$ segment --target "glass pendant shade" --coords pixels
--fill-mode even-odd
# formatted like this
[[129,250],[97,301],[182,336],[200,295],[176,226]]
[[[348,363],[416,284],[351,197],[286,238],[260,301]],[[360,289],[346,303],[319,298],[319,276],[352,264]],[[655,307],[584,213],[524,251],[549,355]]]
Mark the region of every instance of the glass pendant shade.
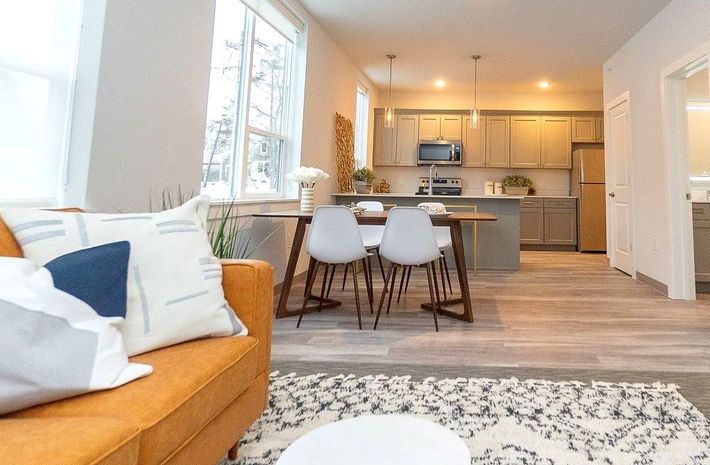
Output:
[[387,128],[393,128],[394,126],[394,108],[390,107],[386,107],[385,110],[384,123],[384,127]]
[[472,129],[478,129],[479,127],[479,110],[476,108],[472,108],[470,111],[470,123],[469,127]]

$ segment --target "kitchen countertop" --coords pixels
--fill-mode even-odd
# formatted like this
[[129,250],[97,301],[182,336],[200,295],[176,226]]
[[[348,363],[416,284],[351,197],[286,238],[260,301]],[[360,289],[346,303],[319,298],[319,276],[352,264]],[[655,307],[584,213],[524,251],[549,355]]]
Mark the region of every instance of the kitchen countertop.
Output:
[[570,196],[550,195],[529,195],[525,197],[528,198],[541,198],[562,199],[575,199],[578,197],[574,196]]
[[404,198],[420,198],[424,200],[428,198],[447,199],[482,199],[505,200],[520,200],[524,198],[524,196],[509,196],[505,195],[501,196],[497,195],[490,196],[482,195],[419,195],[407,193],[382,193],[366,194],[344,193],[331,194],[335,197],[359,197],[368,198],[366,197],[374,198],[381,197]]

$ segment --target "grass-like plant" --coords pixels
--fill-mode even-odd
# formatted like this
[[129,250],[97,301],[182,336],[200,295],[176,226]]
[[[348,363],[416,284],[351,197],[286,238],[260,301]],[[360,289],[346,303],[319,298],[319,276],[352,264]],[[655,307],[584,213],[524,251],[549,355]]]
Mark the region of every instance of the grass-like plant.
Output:
[[504,178],[502,182],[504,186],[524,188],[525,187],[531,188],[534,185],[531,179],[525,176],[515,175],[509,175]]
[[[244,217],[239,215],[239,206],[233,198],[217,205],[211,206],[208,215],[208,234],[214,255],[221,259],[228,259],[232,258],[245,259],[251,258],[258,248],[274,235],[279,228],[274,229],[265,238],[255,243],[252,230],[253,216]],[[152,193],[150,193],[150,211],[162,211],[178,207],[195,196],[197,192],[193,189],[186,192],[185,193],[179,185],[175,196],[167,189],[163,189],[155,206]]]

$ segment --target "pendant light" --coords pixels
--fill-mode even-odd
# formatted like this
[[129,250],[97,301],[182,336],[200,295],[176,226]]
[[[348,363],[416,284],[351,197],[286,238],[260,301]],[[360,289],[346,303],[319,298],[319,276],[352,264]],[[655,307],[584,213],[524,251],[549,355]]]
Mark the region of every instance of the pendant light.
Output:
[[389,90],[388,105],[385,109],[385,113],[384,128],[394,128],[394,119],[395,115],[394,113],[394,109],[391,105],[392,79],[392,64],[393,60],[397,56],[393,54],[389,54],[385,57],[390,60],[389,67]]
[[477,129],[479,126],[479,111],[477,105],[477,67],[478,61],[481,57],[481,55],[472,55],[471,57],[474,61],[474,102],[473,106],[470,111],[470,120],[469,127],[472,129]]

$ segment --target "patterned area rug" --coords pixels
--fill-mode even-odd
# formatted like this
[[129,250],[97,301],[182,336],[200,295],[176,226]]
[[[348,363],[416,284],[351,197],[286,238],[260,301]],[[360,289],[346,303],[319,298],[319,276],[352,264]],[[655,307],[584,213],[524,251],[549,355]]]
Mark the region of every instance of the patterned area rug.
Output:
[[[407,377],[367,376],[359,378],[354,375],[329,377],[325,375],[281,376],[277,372],[271,375],[270,406],[245,436],[240,444],[238,465],[259,465],[274,464],[283,450],[296,439],[318,426],[342,419],[368,414],[408,414],[434,421],[456,432],[469,445],[473,464],[536,464],[557,465],[598,464],[651,465],[710,464],[710,422],[671,385],[592,383],[506,379],[500,380],[471,378],[443,379],[429,378],[416,382]],[[225,459],[221,465],[232,464]]]

